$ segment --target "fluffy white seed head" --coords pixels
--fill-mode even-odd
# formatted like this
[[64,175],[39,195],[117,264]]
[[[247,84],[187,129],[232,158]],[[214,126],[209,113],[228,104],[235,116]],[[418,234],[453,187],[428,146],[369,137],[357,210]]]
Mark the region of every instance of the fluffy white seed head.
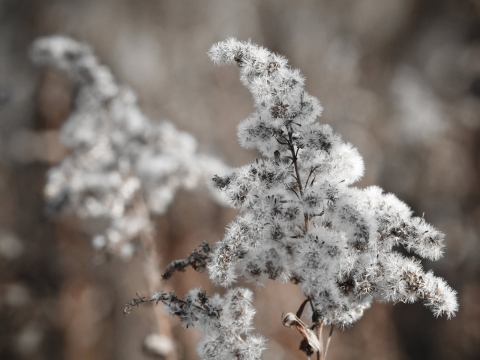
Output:
[[213,46],[209,52],[210,57],[217,65],[236,64],[240,67],[240,80],[252,93],[256,111],[238,125],[238,137],[241,145],[248,149],[258,149],[264,157],[215,179],[215,183],[242,213],[228,227],[224,237],[217,245],[208,268],[213,281],[224,286],[229,286],[242,276],[260,281],[268,278],[281,281],[295,281],[312,301],[317,316],[326,324],[349,325],[358,320],[374,299],[407,302],[422,301],[437,316],[443,314],[451,317],[457,309],[455,292],[441,279],[423,271],[419,263],[396,252],[393,247],[400,245],[422,257],[437,260],[442,254],[444,235],[426,222],[423,218],[413,217],[410,208],[391,194],[385,194],[378,186],[362,189],[350,186],[361,178],[364,172],[364,163],[357,150],[334,133],[330,126],[315,122],[322,109],[318,101],[304,90],[304,79],[299,71],[290,67],[286,59],[252,43],[229,39]]

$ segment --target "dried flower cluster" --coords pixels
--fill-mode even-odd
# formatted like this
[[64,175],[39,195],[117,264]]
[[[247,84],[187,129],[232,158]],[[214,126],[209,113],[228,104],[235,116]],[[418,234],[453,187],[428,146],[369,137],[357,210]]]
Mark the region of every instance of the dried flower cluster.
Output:
[[95,248],[127,257],[132,256],[134,249],[131,240],[137,238],[140,232],[151,226],[149,219],[150,214],[162,214],[167,208],[179,187],[190,189],[210,178],[214,173],[223,172],[225,167],[219,160],[196,153],[196,141],[191,135],[177,130],[170,122],[151,122],[138,108],[135,94],[129,89],[116,83],[109,69],[100,64],[88,46],[65,37],[54,36],[37,40],[32,47],[31,56],[35,63],[53,66],[67,72],[73,79],[78,88],[73,111],[61,129],[61,138],[65,145],[71,149],[71,153],[56,167],[49,171],[45,194],[52,211],[74,211],[80,218],[88,220],[89,226],[94,227],[92,241]]
[[[404,256],[393,248],[402,245],[407,251],[435,261],[442,256],[444,235],[419,217],[413,217],[410,208],[391,194],[386,194],[377,186],[361,189],[350,186],[362,177],[364,169],[363,160],[355,148],[334,134],[330,126],[315,122],[323,109],[318,101],[304,90],[304,79],[298,70],[289,67],[286,59],[252,43],[230,39],[212,46],[209,57],[218,65],[237,64],[240,68],[242,82],[252,93],[257,111],[238,126],[238,139],[246,149],[257,148],[264,157],[251,164],[232,170],[227,176],[214,176],[215,186],[225,192],[231,204],[242,212],[228,227],[223,239],[217,243],[213,252],[206,242],[185,259],[175,261],[167,267],[165,278],[190,266],[199,271],[208,268],[210,278],[216,283],[229,288],[239,276],[256,281],[268,279],[293,282],[299,285],[306,297],[297,314],[289,313],[284,316],[283,325],[298,329],[304,338],[300,348],[309,356],[316,351],[319,359],[325,359],[333,327],[325,348],[322,337],[322,325],[348,326],[358,320],[374,300],[411,303],[420,299],[436,315],[454,316],[458,308],[456,293],[444,280],[424,271],[418,259]],[[192,290],[183,301],[171,294],[157,293],[148,300],[139,296],[125,306],[125,313],[145,301],[163,302],[172,314],[178,316],[186,327],[192,325],[205,334],[198,350],[202,359],[258,359],[264,346],[260,337],[240,337],[251,330],[252,310],[232,310],[233,299],[242,298],[242,304],[249,304],[251,293],[242,289],[231,289],[223,299],[217,295],[210,299],[197,290]],[[300,318],[307,303],[311,305],[313,326],[309,328]],[[235,320],[242,313],[242,321]]]
[[178,298],[173,292],[169,293],[157,292],[148,299],[138,296],[124,306],[124,314],[129,314],[133,308],[145,302],[163,302],[170,314],[179,317],[182,323],[186,328],[193,326],[203,335],[197,346],[198,353],[202,359],[231,360],[241,359],[246,360],[252,360],[259,359],[262,351],[265,346],[265,340],[261,337],[251,333],[252,328],[252,322],[255,311],[251,304],[252,300],[252,291],[242,288],[230,289],[223,297],[216,294],[210,297],[198,289],[193,289],[182,299]]
[[240,68],[242,82],[252,94],[257,111],[238,125],[238,137],[242,147],[258,149],[264,157],[252,164],[235,169],[228,176],[214,178],[217,187],[225,191],[233,206],[242,213],[230,224],[223,239],[217,243],[208,267],[211,279],[218,284],[229,287],[240,276],[256,280],[269,279],[296,282],[313,305],[313,322],[343,326],[354,324],[374,300],[412,303],[420,299],[437,316],[453,316],[458,308],[455,291],[431,272],[424,272],[418,260],[401,255],[393,247],[401,245],[408,251],[431,260],[438,260],[442,256],[444,235],[419,217],[413,217],[410,208],[391,194],[385,194],[376,186],[361,189],[349,186],[362,177],[364,169],[363,160],[355,148],[333,133],[331,127],[314,121],[323,111],[318,101],[304,90],[304,79],[298,70],[289,67],[286,59],[252,43],[230,39],[212,46],[209,57],[218,65],[237,64]]
[[[298,329],[304,338],[300,348],[308,357],[316,351],[319,359],[325,359],[333,327],[325,348],[322,337],[322,325],[348,326],[358,320],[374,300],[411,303],[420,299],[436,315],[454,316],[458,308],[456,293],[444,280],[424,271],[416,257],[407,258],[394,249],[398,244],[424,258],[436,260],[442,256],[444,235],[419,217],[413,217],[410,208],[391,194],[385,194],[376,186],[361,189],[350,186],[364,174],[363,160],[355,148],[334,134],[330,126],[315,122],[323,109],[318,101],[304,90],[304,79],[298,70],[289,67],[286,59],[252,43],[229,39],[213,46],[209,52],[210,57],[217,65],[236,64],[241,68],[241,81],[252,93],[257,111],[238,125],[238,138],[245,149],[257,148],[264,157],[251,164],[233,170],[227,175],[213,177],[216,187],[224,191],[231,204],[242,213],[229,225],[224,237],[212,251],[206,242],[185,259],[175,261],[167,267],[165,278],[190,266],[199,271],[208,268],[210,278],[216,283],[229,288],[239,276],[256,281],[268,279],[293,282],[299,285],[306,297],[297,314],[289,313],[284,316],[283,325]],[[203,359],[259,359],[264,342],[255,337],[253,342],[247,341],[238,335],[250,331],[251,321],[236,321],[230,308],[232,294],[247,294],[244,289],[232,289],[223,299],[216,295],[210,300],[198,290],[189,293],[184,301],[171,294],[158,293],[147,301],[162,301],[173,315],[179,316],[186,327],[193,325],[205,335],[199,346],[199,353]],[[311,305],[313,326],[309,328],[300,318],[307,303]],[[140,297],[127,304],[125,313],[146,300]]]
[[203,241],[199,248],[191,252],[186,259],[175,260],[168,265],[162,277],[165,280],[169,279],[173,275],[175,271],[179,271],[184,272],[187,267],[191,266],[195,271],[202,272],[206,269],[208,263],[211,250],[211,247],[207,241]]

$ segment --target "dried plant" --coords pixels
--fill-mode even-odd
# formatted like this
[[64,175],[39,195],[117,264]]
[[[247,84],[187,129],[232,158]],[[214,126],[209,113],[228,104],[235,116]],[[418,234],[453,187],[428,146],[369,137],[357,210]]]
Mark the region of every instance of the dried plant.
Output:
[[209,259],[211,248],[207,241],[204,241],[198,249],[189,254],[187,258],[174,261],[168,265],[162,277],[165,280],[169,279],[173,275],[175,271],[179,271],[183,272],[190,265],[195,271],[202,272],[206,269]]
[[[138,107],[136,97],[132,90],[116,83],[109,69],[100,64],[89,47],[67,37],[55,36],[38,39],[31,49],[31,57],[36,64],[53,66],[67,72],[73,79],[77,88],[74,109],[61,129],[61,140],[72,151],[60,164],[49,171],[44,195],[52,212],[73,212],[81,218],[92,228],[93,220],[98,230],[92,237],[92,244],[96,248],[128,258],[136,250],[130,241],[139,237],[144,230],[151,228],[150,214],[164,214],[180,187],[191,189],[203,183],[218,171],[223,172],[226,168],[219,160],[196,152],[196,140],[189,134],[178,130],[170,122],[151,122]],[[221,198],[212,188],[212,194],[221,202]]]
[[178,298],[173,292],[169,293],[157,292],[148,299],[138,296],[124,306],[124,314],[129,314],[134,307],[146,302],[164,303],[171,315],[177,316],[186,328],[193,326],[204,335],[197,345],[198,354],[204,359],[258,359],[264,347],[264,339],[251,333],[252,327],[252,322],[255,311],[251,304],[253,295],[250,290],[241,288],[230,289],[223,297],[216,294],[209,298],[205,292],[193,288],[183,299]]
[[[138,109],[136,97],[132,90],[117,84],[108,68],[100,64],[88,46],[66,37],[52,36],[37,40],[32,47],[31,56],[36,64],[53,66],[68,73],[77,87],[74,108],[61,130],[61,140],[71,151],[60,164],[49,171],[44,193],[51,213],[74,213],[82,220],[86,230],[92,233],[92,245],[99,253],[116,255],[128,260],[136,251],[135,240],[140,244],[144,255],[144,269],[150,293],[160,288],[160,258],[157,253],[151,217],[165,212],[180,187],[191,189],[203,183],[215,173],[225,171],[226,167],[219,160],[196,152],[196,141],[191,135],[178,130],[170,122],[152,122]],[[161,309],[156,308],[156,317],[160,332],[171,338],[169,318]],[[219,201],[223,200],[212,186],[212,195]],[[171,360],[175,354],[169,354]]]
[[[364,170],[363,160],[355,148],[334,134],[330,126],[315,121],[322,111],[320,102],[304,90],[304,78],[297,69],[292,69],[285,58],[253,43],[228,39],[213,46],[209,52],[210,57],[217,65],[236,64],[240,67],[241,81],[252,94],[257,111],[238,125],[238,137],[242,146],[248,149],[256,148],[264,156],[253,163],[233,170],[225,176],[214,176],[215,186],[224,191],[240,214],[227,228],[224,238],[215,245],[207,266],[212,282],[230,288],[240,276],[256,281],[270,279],[298,284],[306,298],[296,315],[289,313],[283,319],[283,325],[297,328],[303,336],[302,350],[309,356],[316,351],[318,359],[325,359],[328,346],[323,345],[322,330],[325,324],[335,326],[348,327],[360,319],[373,300],[411,303],[420,300],[437,316],[453,317],[458,308],[456,292],[442,279],[424,271],[418,258],[404,256],[394,248],[400,245],[421,257],[436,261],[443,255],[444,235],[426,222],[423,217],[414,217],[409,207],[392,194],[386,194],[377,186],[362,189],[350,186],[362,177]],[[247,341],[240,336],[248,330],[222,323],[218,328],[226,328],[237,335],[226,340],[219,335],[215,343],[226,353],[198,351],[203,359],[258,359],[261,346],[239,347]],[[188,317],[181,311],[170,311],[179,317],[185,326],[198,324],[191,317],[209,315],[201,321],[219,322],[222,312],[206,311],[199,304]],[[309,327],[299,319],[307,303],[310,304],[313,325]],[[174,269],[182,270],[196,258],[192,256],[170,266],[168,274]],[[178,300],[161,295],[160,300],[170,309],[176,309]],[[236,347],[229,342],[238,339]]]

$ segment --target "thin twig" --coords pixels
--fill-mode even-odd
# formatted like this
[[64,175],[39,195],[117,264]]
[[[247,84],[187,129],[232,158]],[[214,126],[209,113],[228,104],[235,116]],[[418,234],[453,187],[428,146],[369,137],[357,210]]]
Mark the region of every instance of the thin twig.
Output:
[[[292,130],[290,129],[288,132],[288,138],[287,140],[289,149],[291,153],[291,157],[290,157],[294,166],[295,171],[295,175],[293,176],[297,182],[299,191],[300,192],[300,196],[295,192],[300,201],[303,196],[303,188],[302,184],[297,160],[299,160],[297,156],[300,149],[298,147],[295,151],[295,148],[293,144]],[[305,227],[307,231],[309,229],[310,223],[309,218],[307,214],[305,214]],[[310,174],[307,179],[307,185],[308,183],[308,179],[310,178]]]
[[309,298],[305,299],[304,301],[299,308],[296,314],[297,317],[300,318],[301,318],[302,315],[305,307],[306,305],[310,300]]
[[289,190],[293,192],[297,197],[300,201],[301,200],[300,196],[298,194],[292,187],[288,187],[287,190]]
[[278,143],[282,145],[288,145],[288,143],[280,142],[282,141],[278,140],[278,138],[275,138]]
[[319,166],[315,166],[315,167],[312,166],[311,168],[305,184],[305,190],[308,185],[308,183],[312,174],[314,174],[316,170],[317,170]]
[[322,337],[323,323],[321,319],[318,319],[316,324],[315,330],[316,328],[316,335],[318,339],[321,346],[321,347],[317,353],[317,360],[324,360],[323,355],[323,339]]
[[308,230],[310,225],[310,219],[308,214],[306,213],[304,214],[305,224],[306,230]]
[[318,316],[315,316],[316,310],[313,302],[310,298],[310,303],[312,311],[313,312],[312,319],[314,322],[314,324],[312,328],[314,327],[316,331],[316,335],[320,346],[319,345],[319,350],[317,353],[317,360],[324,360],[323,355],[324,349],[323,336],[322,338],[323,323],[322,319]]
[[303,188],[299,171],[297,161],[297,154],[294,147],[293,142],[292,135],[292,131],[288,131],[288,146],[290,151],[292,155],[292,161],[294,165],[296,177],[297,182],[299,186],[300,193],[303,197]]
[[333,333],[334,327],[334,325],[331,325],[331,326],[327,342],[326,343],[324,358],[324,360],[326,360],[328,350],[331,339]]

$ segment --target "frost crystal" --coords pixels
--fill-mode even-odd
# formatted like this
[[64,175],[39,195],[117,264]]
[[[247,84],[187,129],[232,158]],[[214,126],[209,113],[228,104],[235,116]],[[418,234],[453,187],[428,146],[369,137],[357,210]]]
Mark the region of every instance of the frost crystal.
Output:
[[69,210],[96,225],[97,233],[92,239],[93,246],[128,258],[135,250],[129,242],[151,225],[149,218],[150,213],[160,214],[166,211],[179,187],[192,189],[218,171],[224,172],[225,167],[219,160],[196,153],[196,141],[192,136],[175,128],[170,122],[153,123],[139,110],[135,95],[131,90],[116,83],[109,69],[100,64],[88,46],[65,37],[55,36],[38,39],[32,47],[31,56],[35,63],[57,67],[71,75],[78,88],[73,111],[61,129],[61,138],[72,152],[56,167],[49,171],[44,193],[53,211]]
[[450,318],[457,310],[456,292],[447,285],[444,280],[424,272],[418,260],[402,256],[393,248],[400,244],[408,251],[428,259],[437,260],[442,256],[444,235],[419,217],[414,217],[408,206],[391,194],[385,194],[376,186],[363,189],[349,186],[362,177],[364,169],[363,160],[355,148],[333,133],[331,127],[315,121],[322,111],[320,102],[304,90],[304,79],[298,70],[290,68],[286,59],[252,43],[228,39],[213,46],[209,52],[210,58],[218,65],[236,64],[240,67],[241,81],[252,94],[257,111],[238,125],[238,137],[242,146],[248,149],[257,148],[264,157],[252,164],[235,169],[226,176],[213,178],[217,187],[225,191],[232,205],[242,212],[229,226],[224,237],[216,246],[208,267],[211,278],[218,284],[229,286],[241,275],[251,279],[268,279],[297,282],[314,307],[313,317],[327,324],[346,326],[358,320],[375,299],[380,301],[407,302],[422,301],[436,316],[445,315]]

